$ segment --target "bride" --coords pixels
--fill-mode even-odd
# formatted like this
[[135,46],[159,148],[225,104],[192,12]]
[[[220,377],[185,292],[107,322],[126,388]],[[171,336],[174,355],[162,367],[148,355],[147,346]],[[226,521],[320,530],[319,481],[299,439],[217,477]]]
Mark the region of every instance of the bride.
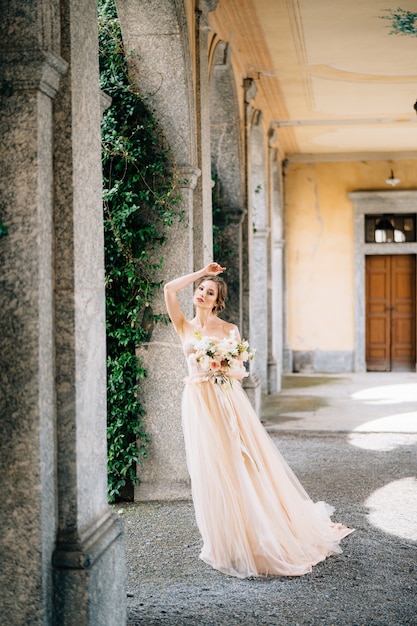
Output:
[[[311,571],[311,567],[332,554],[342,552],[338,542],[354,530],[331,521],[332,507],[325,503],[312,501],[265,431],[240,383],[245,374],[244,361],[253,355],[246,341],[242,342],[238,327],[217,317],[225,307],[227,285],[219,275],[226,269],[215,262],[200,270],[165,283],[164,290],[167,311],[182,343],[189,370],[182,399],[182,423],[197,524],[203,540],[200,559],[223,573],[241,578],[266,575],[299,576]],[[193,298],[195,317],[187,321],[179,305],[177,293],[196,281],[196,287]]]

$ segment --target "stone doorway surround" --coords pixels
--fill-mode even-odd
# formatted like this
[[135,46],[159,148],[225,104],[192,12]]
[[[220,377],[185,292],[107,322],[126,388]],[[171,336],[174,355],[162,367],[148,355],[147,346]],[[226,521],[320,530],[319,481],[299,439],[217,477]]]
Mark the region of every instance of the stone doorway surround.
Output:
[[355,326],[354,335],[355,340],[354,353],[354,372],[366,372],[366,362],[365,353],[366,349],[365,282],[365,255],[378,255],[417,254],[417,242],[401,243],[365,243],[365,215],[371,215],[387,213],[392,214],[417,214],[417,189],[400,191],[355,191],[349,194],[354,206],[354,322]]

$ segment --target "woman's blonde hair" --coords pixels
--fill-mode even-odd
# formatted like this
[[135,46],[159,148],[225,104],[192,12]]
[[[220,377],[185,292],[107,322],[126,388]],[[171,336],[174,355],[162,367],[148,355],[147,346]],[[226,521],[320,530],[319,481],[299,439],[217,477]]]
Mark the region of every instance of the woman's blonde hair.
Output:
[[218,288],[217,301],[215,306],[213,307],[212,312],[217,314],[224,310],[226,307],[225,301],[227,296],[227,285],[225,281],[221,277],[216,275],[214,276],[206,275],[208,276],[204,276],[197,281],[195,288],[196,288],[203,282],[208,280],[212,281],[216,283]]

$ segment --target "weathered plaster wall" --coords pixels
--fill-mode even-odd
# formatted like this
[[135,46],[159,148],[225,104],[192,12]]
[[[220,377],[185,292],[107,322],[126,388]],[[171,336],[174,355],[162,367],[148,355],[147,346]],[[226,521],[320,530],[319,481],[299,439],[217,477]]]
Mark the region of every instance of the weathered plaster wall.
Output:
[[[394,164],[389,161],[324,163],[290,163],[287,167],[285,177],[286,247],[287,320],[287,337],[290,348],[293,352],[307,353],[316,352],[329,355],[329,370],[349,370],[354,346],[354,223],[353,204],[347,195],[354,190],[393,190],[385,181],[392,169],[401,182],[395,189],[412,189],[416,184],[417,162],[404,160]],[[308,361],[305,368],[311,368],[312,364]]]

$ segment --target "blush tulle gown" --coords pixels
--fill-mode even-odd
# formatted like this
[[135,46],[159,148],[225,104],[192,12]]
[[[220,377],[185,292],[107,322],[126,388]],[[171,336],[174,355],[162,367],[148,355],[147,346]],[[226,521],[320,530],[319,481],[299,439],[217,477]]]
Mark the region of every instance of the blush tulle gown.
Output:
[[275,446],[259,420],[239,381],[233,381],[231,388],[212,383],[198,367],[193,342],[189,341],[183,345],[189,369],[182,400],[182,423],[197,524],[203,540],[203,547],[199,558],[223,573],[241,578],[266,575],[287,576],[298,576],[308,573],[314,565],[333,554],[342,552],[339,542],[354,530],[331,521],[332,508],[324,502],[314,503],[310,498]]

